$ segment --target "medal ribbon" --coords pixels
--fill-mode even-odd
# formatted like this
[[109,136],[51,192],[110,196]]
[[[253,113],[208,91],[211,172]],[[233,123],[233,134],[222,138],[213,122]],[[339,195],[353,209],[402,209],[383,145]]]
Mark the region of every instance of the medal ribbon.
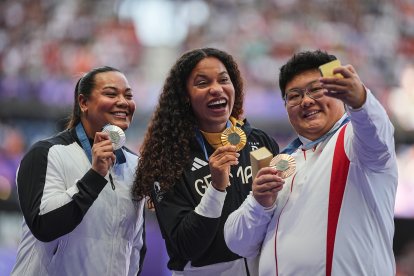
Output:
[[238,126],[236,125],[243,126],[243,124],[244,124],[242,120],[238,120],[235,118],[231,116],[230,118],[229,118],[231,122],[233,127]]
[[[329,132],[323,135],[314,141],[313,141],[302,146],[302,149],[307,150],[313,147],[321,142],[325,140],[332,135],[340,128],[345,124],[350,121],[350,120],[349,116],[345,113],[342,117],[334,126]],[[303,144],[299,137],[295,139],[290,143],[288,145],[281,153],[291,154],[294,152]]]
[[76,134],[81,144],[82,148],[86,154],[91,164],[92,164],[92,158],[91,147],[88,136],[87,136],[82,124],[83,123],[78,123],[76,127]]
[[[92,156],[91,147],[88,136],[87,136],[82,124],[83,123],[78,123],[75,129],[76,130],[76,134],[81,144],[82,148],[87,156],[91,164],[92,164]],[[115,151],[114,152],[116,156],[116,163],[121,164],[126,162],[126,160],[125,156],[122,151],[122,149],[119,149]]]
[[[204,136],[211,146],[215,149],[221,146],[221,140],[217,141],[216,142],[216,133],[210,133],[204,132],[199,129],[197,129],[196,132],[196,138],[198,142],[202,148],[206,159],[208,161],[209,159],[205,145],[203,137]],[[236,120],[232,117],[230,117],[230,119],[226,124],[226,128],[233,126],[234,126],[232,119]],[[221,133],[217,133],[220,135],[217,135],[218,139],[220,137]]]

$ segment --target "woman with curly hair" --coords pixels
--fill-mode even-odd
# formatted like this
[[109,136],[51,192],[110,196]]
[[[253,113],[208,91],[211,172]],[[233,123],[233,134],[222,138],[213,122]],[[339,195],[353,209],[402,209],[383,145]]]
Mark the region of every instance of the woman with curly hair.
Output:
[[[149,204],[154,207],[169,256],[168,268],[173,271],[173,275],[252,275],[253,266],[248,261],[233,253],[226,246],[223,235],[224,224],[229,214],[239,207],[251,190],[252,177],[249,152],[264,146],[274,154],[278,154],[278,144],[264,132],[251,126],[247,120],[242,118],[244,95],[241,74],[233,57],[224,51],[212,48],[204,48],[192,50],[183,54],[172,67],[166,80],[157,106],[150,123],[141,150],[141,157],[137,170],[132,192],[136,200],[149,196]],[[228,130],[233,130],[226,135]]]

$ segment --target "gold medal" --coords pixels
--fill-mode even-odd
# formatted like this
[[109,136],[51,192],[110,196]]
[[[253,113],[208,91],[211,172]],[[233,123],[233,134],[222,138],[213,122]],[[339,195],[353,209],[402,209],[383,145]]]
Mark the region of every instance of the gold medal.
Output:
[[286,178],[290,176],[294,173],[296,168],[296,164],[295,160],[291,155],[285,154],[277,154],[271,161],[269,166],[273,167],[279,171],[282,178]]
[[247,140],[246,135],[242,129],[238,127],[234,126],[232,126],[227,128],[222,132],[221,137],[221,141],[224,146],[227,145],[232,145],[236,146],[236,151],[239,151],[244,148],[245,145]]

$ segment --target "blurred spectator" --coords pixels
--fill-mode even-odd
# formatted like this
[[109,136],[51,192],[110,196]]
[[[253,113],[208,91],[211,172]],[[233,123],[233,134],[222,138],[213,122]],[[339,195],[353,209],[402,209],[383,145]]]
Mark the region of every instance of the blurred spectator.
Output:
[[409,242],[404,248],[402,252],[396,259],[396,266],[397,270],[396,272],[396,276],[413,276],[414,274],[414,241]]
[[17,197],[15,191],[15,173],[25,149],[25,144],[24,139],[20,131],[14,128],[0,124],[0,210],[18,210]]
[[389,98],[389,107],[393,114],[399,126],[405,131],[414,131],[414,71],[414,59],[413,63],[405,66],[401,72],[400,81],[401,86],[393,90]]
[[[414,180],[412,172],[414,168],[414,144],[409,146],[401,146],[397,153],[398,171],[398,186],[396,195],[395,212],[396,217],[414,218]],[[414,239],[414,232],[413,237]]]

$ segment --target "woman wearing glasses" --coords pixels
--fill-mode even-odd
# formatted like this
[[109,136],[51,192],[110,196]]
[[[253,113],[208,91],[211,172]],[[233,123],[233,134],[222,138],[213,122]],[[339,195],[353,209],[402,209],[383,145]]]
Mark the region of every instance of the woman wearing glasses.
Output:
[[393,237],[393,212],[397,182],[397,169],[393,133],[394,129],[384,109],[369,90],[364,86],[352,65],[335,67],[334,73],[340,73],[342,77],[321,77],[318,67],[337,58],[322,51],[296,53],[281,69],[279,82],[289,119],[298,136],[283,152],[290,154],[296,160],[296,172],[286,178],[284,184],[279,183],[275,168],[266,168],[259,171],[252,185],[253,191],[239,209],[230,215],[225,226],[225,240],[231,250],[245,257],[253,257],[260,254],[259,273],[265,275],[395,275],[395,264],[392,247]]

